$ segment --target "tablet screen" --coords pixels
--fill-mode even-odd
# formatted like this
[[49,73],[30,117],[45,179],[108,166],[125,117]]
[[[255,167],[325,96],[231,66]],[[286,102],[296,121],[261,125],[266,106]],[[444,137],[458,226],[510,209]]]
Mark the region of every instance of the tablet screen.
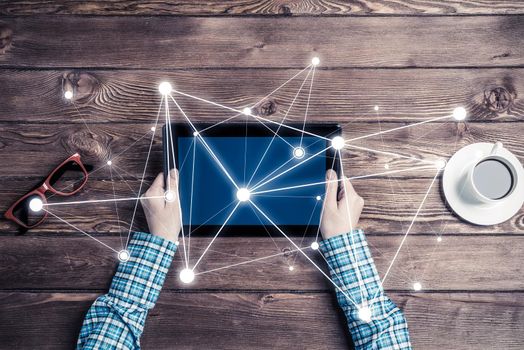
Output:
[[[327,140],[312,136],[282,136],[274,137],[270,134],[262,136],[205,136],[199,137],[191,135],[179,136],[175,138],[177,162],[180,176],[179,188],[184,226],[191,226],[193,231],[206,226],[222,226],[238,202],[237,189],[226,175],[216,159],[211,155],[204,143],[208,145],[239,188],[249,188],[250,198],[277,226],[305,229],[318,227],[325,188],[324,184],[326,168],[330,168],[335,161],[326,157]],[[247,201],[241,203],[227,222],[228,227],[256,226],[261,227],[273,225]],[[297,147],[301,147],[304,153],[297,156],[294,152]]]

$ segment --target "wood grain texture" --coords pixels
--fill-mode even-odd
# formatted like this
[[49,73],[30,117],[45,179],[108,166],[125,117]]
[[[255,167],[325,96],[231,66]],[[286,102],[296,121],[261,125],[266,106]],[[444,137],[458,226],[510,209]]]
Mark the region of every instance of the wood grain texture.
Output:
[[[437,0],[343,1],[335,0],[133,1],[13,0],[0,3],[0,213],[45,176],[52,166],[76,151],[96,168],[84,192],[70,199],[53,198],[49,201],[113,199],[113,187],[119,197],[136,196],[159,100],[157,83],[168,79],[178,90],[241,109],[254,104],[319,56],[308,120],[315,123],[340,122],[347,139],[449,114],[455,106],[465,106],[470,116],[466,122],[440,121],[353,142],[359,146],[434,160],[447,157],[469,143],[500,141],[522,161],[524,157],[524,3],[516,0]],[[350,346],[345,324],[328,281],[282,237],[236,237],[219,237],[198,268],[197,282],[189,288],[178,283],[182,247],[176,256],[157,307],[150,312],[141,344],[146,349],[301,349],[305,348],[342,349]],[[521,349],[524,342],[524,283],[522,279],[524,244],[524,209],[504,224],[481,228],[461,222],[445,207],[438,178],[385,284],[388,294],[406,314],[414,349]],[[86,311],[95,298],[107,289],[117,264],[114,252],[54,218],[23,236],[14,236],[17,227],[0,217],[0,349],[72,349]],[[355,189],[367,200],[361,220],[380,274],[384,274],[432,178],[433,170],[354,180]],[[118,250],[125,239],[134,202],[119,202],[117,216],[113,203],[53,207],[53,212]],[[344,153],[345,173],[354,176],[412,167],[415,162],[352,148]],[[280,121],[301,83],[300,78],[287,85],[256,111],[272,111],[268,118]],[[177,99],[193,121],[220,121],[233,114],[177,95]],[[155,138],[145,185],[161,170],[161,139]],[[306,104],[306,94],[296,100],[287,120],[302,122]],[[209,242],[211,237],[192,237],[191,258],[193,264]],[[214,271],[210,270],[275,254],[272,258]],[[144,216],[139,209],[134,229],[147,230]],[[314,237],[293,236],[293,241],[307,248]],[[318,252],[305,251],[325,270],[325,263]],[[422,282],[423,293],[409,293],[414,281]],[[65,90],[74,92],[73,103],[62,98]],[[103,166],[111,158],[113,171]]]
[[[413,282],[422,282],[424,290],[439,291],[524,291],[524,281],[517,277],[524,266],[519,257],[524,253],[524,235],[487,236],[457,236],[444,233],[442,242],[438,243],[435,236],[409,236],[384,285],[387,291],[411,291]],[[219,237],[198,265],[195,283],[189,287],[180,283],[178,277],[180,270],[186,265],[183,261],[183,248],[181,244],[163,290],[237,291],[252,290],[295,291],[329,291],[334,288],[315,267],[284,238],[263,238]],[[11,290],[30,290],[35,288],[49,290],[104,290],[108,288],[117,264],[116,254],[88,237],[64,237],[1,237],[6,244],[0,245],[0,288]],[[379,274],[384,275],[401,240],[399,236],[378,236],[370,234],[368,240]],[[211,239],[196,236],[191,238],[190,261],[192,266],[201,255]],[[327,272],[326,263],[315,251],[305,248],[304,252],[314,260],[318,266]],[[122,243],[119,238],[97,237],[114,249],[120,250]],[[308,247],[315,237],[292,237],[293,241],[300,247]],[[295,268],[292,273],[288,269],[291,264]]]
[[[404,234],[428,188],[432,178],[412,178],[392,180],[367,178],[363,180],[355,180],[354,185],[357,192],[361,193],[366,202],[359,224],[368,231],[377,234]],[[412,230],[413,234],[420,233],[425,234],[456,233],[497,234],[522,231],[524,227],[524,209],[520,210],[513,218],[503,223],[491,226],[475,226],[461,221],[445,207],[439,188],[440,179],[429,194]],[[118,203],[119,222],[115,211],[114,202],[78,204],[49,207],[52,212],[79,228],[89,233],[118,234],[120,224],[126,231],[132,216],[135,201],[126,201]],[[75,195],[74,200],[85,201],[114,198],[111,183],[107,181],[91,181],[81,194]],[[50,216],[45,224],[31,230],[29,234],[77,233],[77,230]],[[7,210],[8,206],[23,194],[21,183],[17,180],[8,180],[0,192],[3,198],[0,211]],[[139,186],[138,182],[115,181],[115,190],[119,198],[134,197]],[[17,232],[17,226],[1,217],[0,222],[0,233],[9,234]],[[140,207],[135,221],[134,230],[148,230]],[[54,197],[49,201],[56,203],[71,200]]]
[[[339,314],[333,296],[329,294],[251,293],[220,293],[216,294],[200,293],[162,293],[156,307],[150,312],[141,344],[146,349],[226,348],[231,349],[302,349],[307,348],[340,349],[349,347],[343,316]],[[420,293],[414,294],[394,293],[390,296],[404,310],[410,326],[410,333],[414,348],[427,349],[478,349],[478,343],[487,348],[520,349],[524,340],[521,326],[524,321],[524,293]],[[6,348],[29,349],[69,349],[73,347],[85,312],[98,294],[64,293],[1,293],[0,308],[5,311],[0,314],[0,335]],[[51,323],[54,327],[41,327]]]
[[[12,30],[12,46],[0,58],[0,67],[109,67],[161,69],[221,67],[290,67],[298,68],[307,65],[313,55],[319,55],[324,67],[469,67],[522,66],[524,54],[524,25],[523,16],[466,16],[457,21],[452,17],[389,17],[299,18],[289,17],[273,19],[271,25],[263,18],[244,18],[182,17],[174,19],[167,17],[25,17],[5,19],[3,26]],[[57,40],[56,33],[68,33]]]
[[[138,71],[115,71],[80,69],[71,71],[3,70],[0,76],[0,120],[11,122],[65,122],[88,123],[111,122],[154,122],[159,105],[160,97],[156,86],[163,80],[171,81],[178,90],[238,109],[255,104],[301,70],[268,70],[246,69],[222,70]],[[447,115],[457,106],[464,106],[469,111],[469,121],[520,121],[524,119],[524,69],[380,69],[344,69],[328,70],[320,69],[315,72],[314,83],[308,113],[308,119],[314,121],[412,122]],[[233,112],[181,96],[174,95],[184,110],[194,120],[221,120],[233,116]],[[282,119],[307,75],[305,70],[301,75],[273,94],[269,103],[273,103],[277,113],[268,117],[277,120]],[[296,99],[286,120],[302,121],[307,103],[307,88]],[[75,92],[73,103],[63,98],[65,89]],[[374,110],[375,104],[381,108],[377,114]]]
[[[72,124],[30,124],[0,123],[0,150],[2,154],[2,165],[0,175],[6,178],[31,178],[27,184],[19,183],[20,190],[27,189],[53,170],[54,166],[75,152],[80,153],[84,162],[93,166],[90,178],[109,180],[112,174],[115,179],[133,180],[141,178],[152,136],[151,124],[128,123]],[[520,136],[524,133],[524,123],[458,123],[450,120],[446,123],[429,123],[399,130],[351,142],[344,151],[343,163],[348,177],[385,173],[385,165],[389,165],[389,171],[400,170],[426,165],[416,160],[401,157],[410,157],[432,161],[440,159],[448,159],[460,148],[475,142],[491,142],[500,141],[520,159],[524,160],[524,142]],[[343,137],[347,140],[382,131],[391,130],[411,123],[371,123],[351,122],[343,125]],[[162,170],[162,143],[159,128],[154,138],[146,178],[151,179]],[[397,178],[431,178],[434,174],[432,169],[409,171],[388,175]],[[115,164],[115,173],[111,174],[107,165],[109,159]],[[43,164],[36,168],[34,164]],[[243,149],[238,152],[243,155]]]
[[386,1],[378,1],[364,0],[351,2],[340,0],[291,0],[287,1],[273,0],[267,1],[263,0],[251,1],[246,0],[224,1],[150,1],[143,1],[129,0],[116,2],[112,1],[84,1],[80,3],[72,0],[60,1],[54,0],[50,1],[34,0],[28,1],[14,0],[0,4],[0,14],[11,15],[57,14],[64,15],[211,15],[215,16],[226,15],[284,15],[288,16],[337,15],[428,15],[441,14],[450,15],[473,14],[524,14],[524,5],[517,0],[478,1],[474,0],[454,1],[450,0],[436,1],[410,1],[406,0]]

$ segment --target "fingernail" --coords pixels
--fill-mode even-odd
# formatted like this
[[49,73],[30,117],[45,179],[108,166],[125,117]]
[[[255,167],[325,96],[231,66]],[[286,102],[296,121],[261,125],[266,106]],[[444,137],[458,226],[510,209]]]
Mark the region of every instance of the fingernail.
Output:
[[177,171],[178,170],[174,169],[170,171],[170,177],[172,178],[176,178],[177,176]]

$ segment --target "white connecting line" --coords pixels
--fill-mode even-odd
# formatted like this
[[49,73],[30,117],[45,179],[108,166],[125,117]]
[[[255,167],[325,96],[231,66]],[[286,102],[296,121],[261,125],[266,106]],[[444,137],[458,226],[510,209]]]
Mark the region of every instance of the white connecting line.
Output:
[[259,188],[271,182],[284,175],[290,171],[307,162],[321,154],[326,152],[329,147],[327,147],[318,152],[314,154],[302,161],[296,164],[280,173],[261,183],[257,185],[250,189],[250,191],[255,191]]
[[[166,117],[167,139],[168,145],[167,150],[171,149],[172,160],[174,168],[176,165],[176,156],[174,150],[174,145],[172,132],[171,127],[171,121],[168,100],[166,97]],[[186,268],[188,268],[189,264],[189,257],[188,253],[189,247],[186,247],[184,227],[182,209],[180,205],[178,205],[178,213],[175,213],[175,215],[179,215],[180,223],[181,226],[182,242],[184,258],[185,258]],[[168,192],[171,192],[170,185],[171,180],[170,175],[171,168],[169,161],[169,155],[165,158],[167,158],[167,174]],[[179,184],[179,180],[177,175],[176,182],[176,188],[178,192]]]
[[[282,120],[278,122],[253,114],[249,108],[249,113],[212,101],[169,88],[171,93],[163,93],[152,134],[138,192],[134,197],[124,198],[117,198],[113,190],[113,198],[109,199],[65,202],[59,203],[45,203],[43,210],[61,221],[105,246],[118,254],[116,250],[44,208],[54,206],[93,203],[113,202],[126,201],[136,201],[134,207],[125,248],[127,249],[138,205],[139,199],[160,199],[166,196],[159,196],[141,197],[142,189],[161,111],[164,105],[168,147],[171,148],[172,158],[168,156],[168,180],[170,169],[176,167],[173,139],[171,128],[171,117],[168,98],[170,98],[184,118],[194,131],[191,191],[189,233],[187,248],[185,241],[184,226],[182,222],[182,237],[186,269],[189,269],[191,236],[192,227],[195,161],[195,151],[198,140],[213,160],[236,189],[240,190],[238,184],[203,137],[202,132],[242,115],[250,116],[273,132],[272,141],[267,147],[248,183],[248,187],[276,136],[292,147],[294,147],[277,133],[282,127],[300,133],[300,148],[304,135],[312,136],[329,143],[327,147],[292,166],[281,171],[293,158],[283,164],[264,177],[249,190],[250,195],[257,195],[327,184],[333,182],[342,182],[345,193],[347,193],[342,162],[342,155],[340,149],[336,148],[339,158],[342,175],[341,179],[315,182],[311,183],[263,190],[258,190],[270,183],[325,152],[331,147],[331,139],[325,136],[315,134],[305,130],[315,73],[315,64],[313,63],[300,71],[254,105],[253,108],[304,72],[309,69],[308,73],[294,97]],[[428,169],[437,167],[437,171],[404,236],[381,282],[385,282],[433,186],[442,167],[434,161],[426,160],[411,156],[354,145],[352,142],[452,117],[448,115],[442,117],[432,118],[419,122],[352,138],[344,141],[343,145],[350,149],[355,149],[417,161],[426,165],[387,171],[372,174],[355,176],[348,178],[352,180],[392,174],[403,172]],[[235,115],[199,131],[172,95],[171,92],[189,98],[234,112]],[[283,124],[303,88],[311,73],[311,77],[302,129]],[[300,247],[249,198],[248,203],[277,229],[295,248],[292,252],[300,252],[312,264],[353,304],[358,308],[360,307],[348,294],[345,290],[336,284],[303,250],[309,247]],[[195,270],[238,208],[241,201],[239,200],[193,266],[190,270]],[[195,275],[204,274],[271,258],[284,254],[283,252],[197,273]],[[360,286],[364,284],[354,255],[351,260]],[[368,301],[360,288],[360,295],[365,307]],[[347,194],[345,198],[349,218],[351,218]],[[276,125],[276,132],[265,123]],[[169,181],[166,185],[168,191],[172,190]],[[182,221],[182,209],[179,205],[179,214]],[[351,235],[351,245],[354,246],[353,235]],[[322,219],[323,207],[319,218]],[[230,208],[231,202],[225,209]],[[351,230],[353,230],[352,224],[350,219]],[[371,300],[371,305],[376,295]]]
[[236,205],[225,220],[224,222],[204,251],[195,264],[192,269],[193,270],[197,267],[200,262],[209,249],[220,233],[227,223],[231,218],[239,206],[241,202],[239,200]]
[[154,199],[165,198],[165,196],[146,196],[138,197],[134,196],[136,197],[118,198],[113,198],[97,200],[74,201],[59,202],[53,203],[44,203],[42,207],[61,206],[74,205],[78,204],[99,203],[111,202],[132,201],[143,199]]
[[[344,141],[344,145],[351,148],[374,152],[381,154],[385,154],[406,159],[414,160],[431,165],[420,166],[411,168],[387,171],[374,174],[355,176],[350,179],[359,179],[383,175],[387,175],[406,171],[427,169],[435,167],[435,162],[391,152],[376,150],[350,144],[350,142],[399,130],[410,127],[444,119],[450,117],[448,116],[430,119],[417,123],[374,133],[351,139]],[[316,154],[268,179],[264,179],[259,183],[250,189],[252,195],[281,191],[329,183],[331,181],[325,181],[308,184],[278,188],[262,191],[256,191],[256,190],[282,176],[288,172],[312,159],[327,150],[327,147]],[[235,182],[227,171],[223,166],[218,158],[212,151],[198,132],[187,116],[173,98],[179,109],[193,129],[197,134],[212,157],[230,180],[234,183],[236,188],[239,189]],[[330,140],[324,137],[306,132],[283,124],[289,110],[289,108],[286,114],[280,123],[248,113],[255,119],[278,125],[277,133],[282,126],[287,127],[293,130],[301,132],[301,135],[307,134],[327,140]],[[174,92],[194,99],[233,111],[239,114],[243,111],[229,107],[175,90]],[[217,237],[224,226],[229,220],[238,206],[238,203],[220,229],[210,242],[203,254],[202,254],[193,268],[194,270]],[[252,205],[298,249],[300,249],[256,204],[249,200]],[[358,307],[352,299],[339,287],[306,255],[300,250],[337,288]],[[412,226],[411,224],[406,234],[385,276],[386,277],[398,254]],[[357,266],[355,271],[360,285],[363,283]],[[362,294],[362,290],[360,290],[361,294],[361,299],[366,307],[366,300]],[[349,203],[345,203],[348,209],[348,215],[352,215],[349,212]],[[412,225],[420,210],[420,207],[412,223]],[[338,150],[340,160],[342,160],[340,152]],[[308,95],[308,103],[309,105],[310,94]],[[257,165],[254,173],[259,169]],[[230,265],[237,266],[242,263]],[[216,271],[223,268],[212,269]],[[298,92],[293,101],[293,103],[298,95]],[[265,154],[271,145],[267,147]],[[263,257],[258,259],[264,259],[269,257]],[[304,117],[307,118],[307,111]],[[306,120],[304,120],[304,130]],[[436,180],[435,176],[432,183]],[[300,88],[305,84],[303,83]],[[352,260],[356,263],[355,259]],[[346,202],[348,201],[346,196]]]
[[[157,128],[158,130],[158,123],[162,107],[162,102],[165,97],[163,96],[161,100],[160,106],[158,110],[154,126],[153,127],[153,132],[151,137],[147,155],[139,186],[138,195],[140,196],[145,178],[147,167],[149,161],[150,155],[152,148]],[[137,198],[134,207],[131,222],[129,227],[127,241],[126,239],[125,249],[127,249],[129,242],[131,234],[138,205],[140,198]]]
[[358,306],[349,295],[330,278],[311,258],[301,250],[301,248],[282,231],[265,213],[265,212],[260,209],[255,203],[250,200],[251,205],[267,220],[295,247],[295,249],[299,251],[308,261],[330,281],[347,299],[349,301],[357,307]]
[[[328,180],[317,182],[291,186],[283,187],[260,191],[256,191],[251,193],[252,195],[256,195],[269,193],[301,188],[321,185],[334,182],[342,182],[342,179],[335,180]],[[413,171],[417,170],[434,169],[435,166],[424,165],[426,166],[421,166],[403,169],[394,170],[372,174],[349,177],[348,180],[360,179],[379,176],[393,174],[403,172]]]
[[302,83],[298,91],[295,95],[290,105],[281,121],[276,130],[271,140],[262,155],[255,169],[248,182],[248,187],[257,172],[260,166],[265,158],[267,153],[271,147],[282,126],[288,115],[295,102],[301,91],[308,78],[311,71],[310,71]]
[[70,226],[76,230],[84,234],[89,237],[118,254],[119,252],[110,246],[91,235],[80,229],[74,225],[63,219],[59,217],[53,213],[45,209],[41,209],[43,210],[47,213],[51,215],[59,220],[64,223]]
[[195,276],[205,274],[235,267],[256,262],[265,260],[279,256],[289,254],[303,250],[307,249],[311,249],[309,246],[298,249],[295,249],[278,253],[271,255],[253,259],[225,266],[223,266],[216,268],[195,273]]
[[[381,285],[383,285],[385,282],[403,246],[423,206],[439,174],[442,169],[438,169],[433,178],[414,216],[410,224],[403,237],[399,246],[382,279]],[[380,290],[379,288],[372,299],[375,300]]]
[[350,232],[349,234],[351,242],[351,249],[348,250],[351,254],[350,261],[356,276],[359,287],[359,292],[361,300],[364,304],[365,307],[367,303],[364,297],[362,289],[363,283],[357,259],[353,250],[355,246],[354,241],[354,236],[351,212],[349,202],[349,192],[347,189],[342,161],[341,151],[337,150],[339,158],[341,175],[342,180],[342,189],[344,192],[344,199],[346,204],[347,212],[347,217],[349,220]]

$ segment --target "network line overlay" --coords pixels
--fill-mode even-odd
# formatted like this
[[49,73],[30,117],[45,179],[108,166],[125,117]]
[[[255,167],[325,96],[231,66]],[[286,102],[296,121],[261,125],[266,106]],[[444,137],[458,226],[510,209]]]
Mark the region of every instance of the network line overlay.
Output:
[[[51,203],[44,203],[38,198],[31,199],[30,209],[35,212],[45,211],[57,219],[91,238],[115,253],[121,264],[126,262],[131,258],[127,248],[132,232],[136,214],[141,198],[162,199],[168,202],[174,201],[179,194],[168,186],[163,196],[143,197],[147,168],[156,132],[163,121],[168,129],[172,120],[172,110],[193,129],[193,143],[200,143],[234,188],[236,202],[224,221],[198,258],[190,259],[192,226],[186,233],[182,222],[181,240],[175,243],[182,246],[184,266],[179,275],[181,282],[188,284],[193,283],[198,276],[206,273],[213,272],[270,259],[286,253],[279,253],[199,272],[198,267],[224,228],[240,206],[248,205],[275,228],[293,247],[292,253],[301,254],[310,263],[339,291],[357,308],[359,317],[366,322],[371,321],[374,314],[373,307],[377,294],[368,300],[361,295],[361,304],[353,300],[340,285],[319,267],[308,254],[319,254],[319,230],[311,245],[301,246],[292,240],[271,217],[271,213],[263,211],[257,204],[257,196],[272,193],[280,194],[286,191],[303,187],[325,184],[331,181],[339,181],[345,192],[346,185],[341,150],[358,150],[408,159],[418,164],[410,168],[391,170],[386,163],[384,171],[371,174],[349,177],[350,180],[395,174],[400,172],[424,170],[435,171],[427,189],[386,270],[382,277],[382,283],[385,283],[427,198],[439,175],[446,165],[446,160],[428,160],[387,151],[367,148],[354,144],[356,141],[445,119],[464,120],[467,113],[463,107],[457,107],[448,115],[437,117],[406,125],[348,139],[338,136],[330,138],[306,131],[306,126],[316,68],[320,63],[319,57],[314,57],[310,64],[253,105],[239,108],[228,106],[177,90],[167,81],[159,84],[158,89],[161,99],[154,124],[149,131],[136,142],[150,135],[149,146],[138,191],[134,197],[117,198],[112,180],[113,198],[85,201],[75,201]],[[290,158],[300,161],[288,167],[282,166],[265,175],[258,183],[251,185],[251,181],[259,168],[262,158],[247,185],[241,185],[235,181],[218,156],[206,141],[205,132],[218,125],[243,116],[267,127],[273,134],[273,139],[279,137],[290,146]],[[133,212],[125,242],[121,234],[122,249],[118,250],[101,241],[57,215],[56,207],[79,204],[113,202],[118,217],[117,203],[122,201],[134,201]],[[336,152],[341,171],[341,179],[275,188],[268,188],[271,182],[325,152],[331,147]],[[257,105],[302,75],[306,75],[284,116],[280,122],[263,117],[254,112]],[[232,112],[233,115],[203,130],[198,130],[193,122],[177,101],[179,95]],[[308,154],[301,144],[291,145],[277,133],[282,128],[288,128],[305,135],[315,137],[325,142],[329,146],[314,154]],[[308,91],[302,129],[286,124],[286,118],[302,90]],[[108,166],[113,181],[113,172],[124,171],[113,163],[114,159],[132,147],[134,143],[92,173]],[[359,284],[363,284],[358,265],[353,256],[351,259]],[[413,282],[413,288],[416,292],[422,289],[421,282]],[[70,100],[74,97],[72,91],[65,91],[64,99]],[[324,197],[319,195],[314,198],[317,202],[322,203]],[[175,164],[175,152],[172,152],[171,164]],[[168,147],[173,147],[172,140],[167,139]],[[380,106],[374,106],[374,110],[377,114]],[[267,125],[277,125],[276,131]],[[178,212],[172,214],[182,216],[181,208]],[[441,242],[441,232],[437,237],[437,242]],[[288,270],[293,271],[295,266],[290,265]],[[323,206],[319,216],[322,221]],[[347,204],[349,218],[352,215]],[[192,191],[190,212],[192,212]],[[264,154],[271,146],[271,142]]]

